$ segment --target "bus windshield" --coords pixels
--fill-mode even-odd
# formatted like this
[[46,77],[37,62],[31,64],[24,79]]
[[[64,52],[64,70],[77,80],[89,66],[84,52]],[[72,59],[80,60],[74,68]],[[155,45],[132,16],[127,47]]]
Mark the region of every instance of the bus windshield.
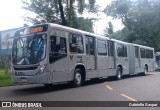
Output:
[[19,37],[15,38],[13,42],[12,57],[13,60],[12,61],[14,65],[26,65],[35,64],[39,62],[45,58],[46,54],[45,55],[46,51],[46,40],[47,34],[35,34],[31,36],[21,37]]

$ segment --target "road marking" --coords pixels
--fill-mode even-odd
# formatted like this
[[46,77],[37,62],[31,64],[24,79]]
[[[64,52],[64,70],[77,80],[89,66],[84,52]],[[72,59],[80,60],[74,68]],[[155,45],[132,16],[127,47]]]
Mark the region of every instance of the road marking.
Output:
[[113,90],[113,88],[108,85],[105,86],[110,90]]
[[[138,102],[138,101],[124,94],[119,94],[122,96],[132,101]],[[107,82],[104,82],[106,85],[105,84],[106,88],[110,89],[108,90],[112,90],[114,89],[110,86],[108,84],[107,86]]]
[[138,101],[124,94],[119,94],[122,96],[132,101],[136,101],[136,102]]

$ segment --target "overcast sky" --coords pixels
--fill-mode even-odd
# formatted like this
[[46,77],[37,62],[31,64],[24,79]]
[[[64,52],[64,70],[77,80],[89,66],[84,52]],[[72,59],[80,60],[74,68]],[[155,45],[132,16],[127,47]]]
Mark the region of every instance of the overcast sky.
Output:
[[[21,0],[0,0],[0,31],[3,30],[11,29],[13,28],[22,27],[24,23],[22,16],[27,12],[21,8],[22,5]],[[100,20],[94,23],[94,29],[95,33],[99,34],[103,34],[103,31],[106,26],[107,26],[108,22],[112,20],[112,18],[110,17],[106,17],[106,15],[104,14],[100,14],[99,16],[95,16],[93,17],[101,18]],[[112,22],[114,26],[114,30],[116,31],[117,30],[122,29],[123,26],[121,22],[119,21],[121,20],[115,20]],[[113,0],[107,0],[105,1],[101,0],[97,0],[96,4],[97,3],[100,7],[101,5],[101,9],[106,8],[104,7],[112,1]],[[91,17],[87,15],[89,14],[85,14],[84,16],[89,17]]]
[[24,23],[22,18],[21,18],[23,14],[24,16],[24,10],[21,9],[21,0],[0,0],[0,30],[4,30],[14,28],[23,26],[23,22]]

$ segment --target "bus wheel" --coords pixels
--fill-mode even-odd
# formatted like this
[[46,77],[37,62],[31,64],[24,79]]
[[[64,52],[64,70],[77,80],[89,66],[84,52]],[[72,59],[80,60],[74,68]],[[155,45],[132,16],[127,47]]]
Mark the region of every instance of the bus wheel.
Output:
[[142,75],[145,76],[147,74],[148,70],[147,66],[145,66],[144,69],[144,71]]
[[120,66],[119,68],[118,66],[117,71],[116,79],[120,80],[121,78],[122,80],[122,70]]
[[78,68],[77,68],[74,73],[73,85],[74,87],[78,87],[82,85],[83,81],[82,76],[82,71]]

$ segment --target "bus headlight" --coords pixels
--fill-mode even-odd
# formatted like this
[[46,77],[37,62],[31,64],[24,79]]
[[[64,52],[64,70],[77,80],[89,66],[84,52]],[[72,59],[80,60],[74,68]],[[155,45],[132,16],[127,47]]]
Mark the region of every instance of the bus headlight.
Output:
[[15,74],[12,72],[14,72],[12,66],[10,69],[11,75]]
[[156,69],[158,66],[158,64],[155,64]]
[[37,73],[41,73],[40,74],[44,72],[46,65],[45,64],[41,66],[39,72]]

